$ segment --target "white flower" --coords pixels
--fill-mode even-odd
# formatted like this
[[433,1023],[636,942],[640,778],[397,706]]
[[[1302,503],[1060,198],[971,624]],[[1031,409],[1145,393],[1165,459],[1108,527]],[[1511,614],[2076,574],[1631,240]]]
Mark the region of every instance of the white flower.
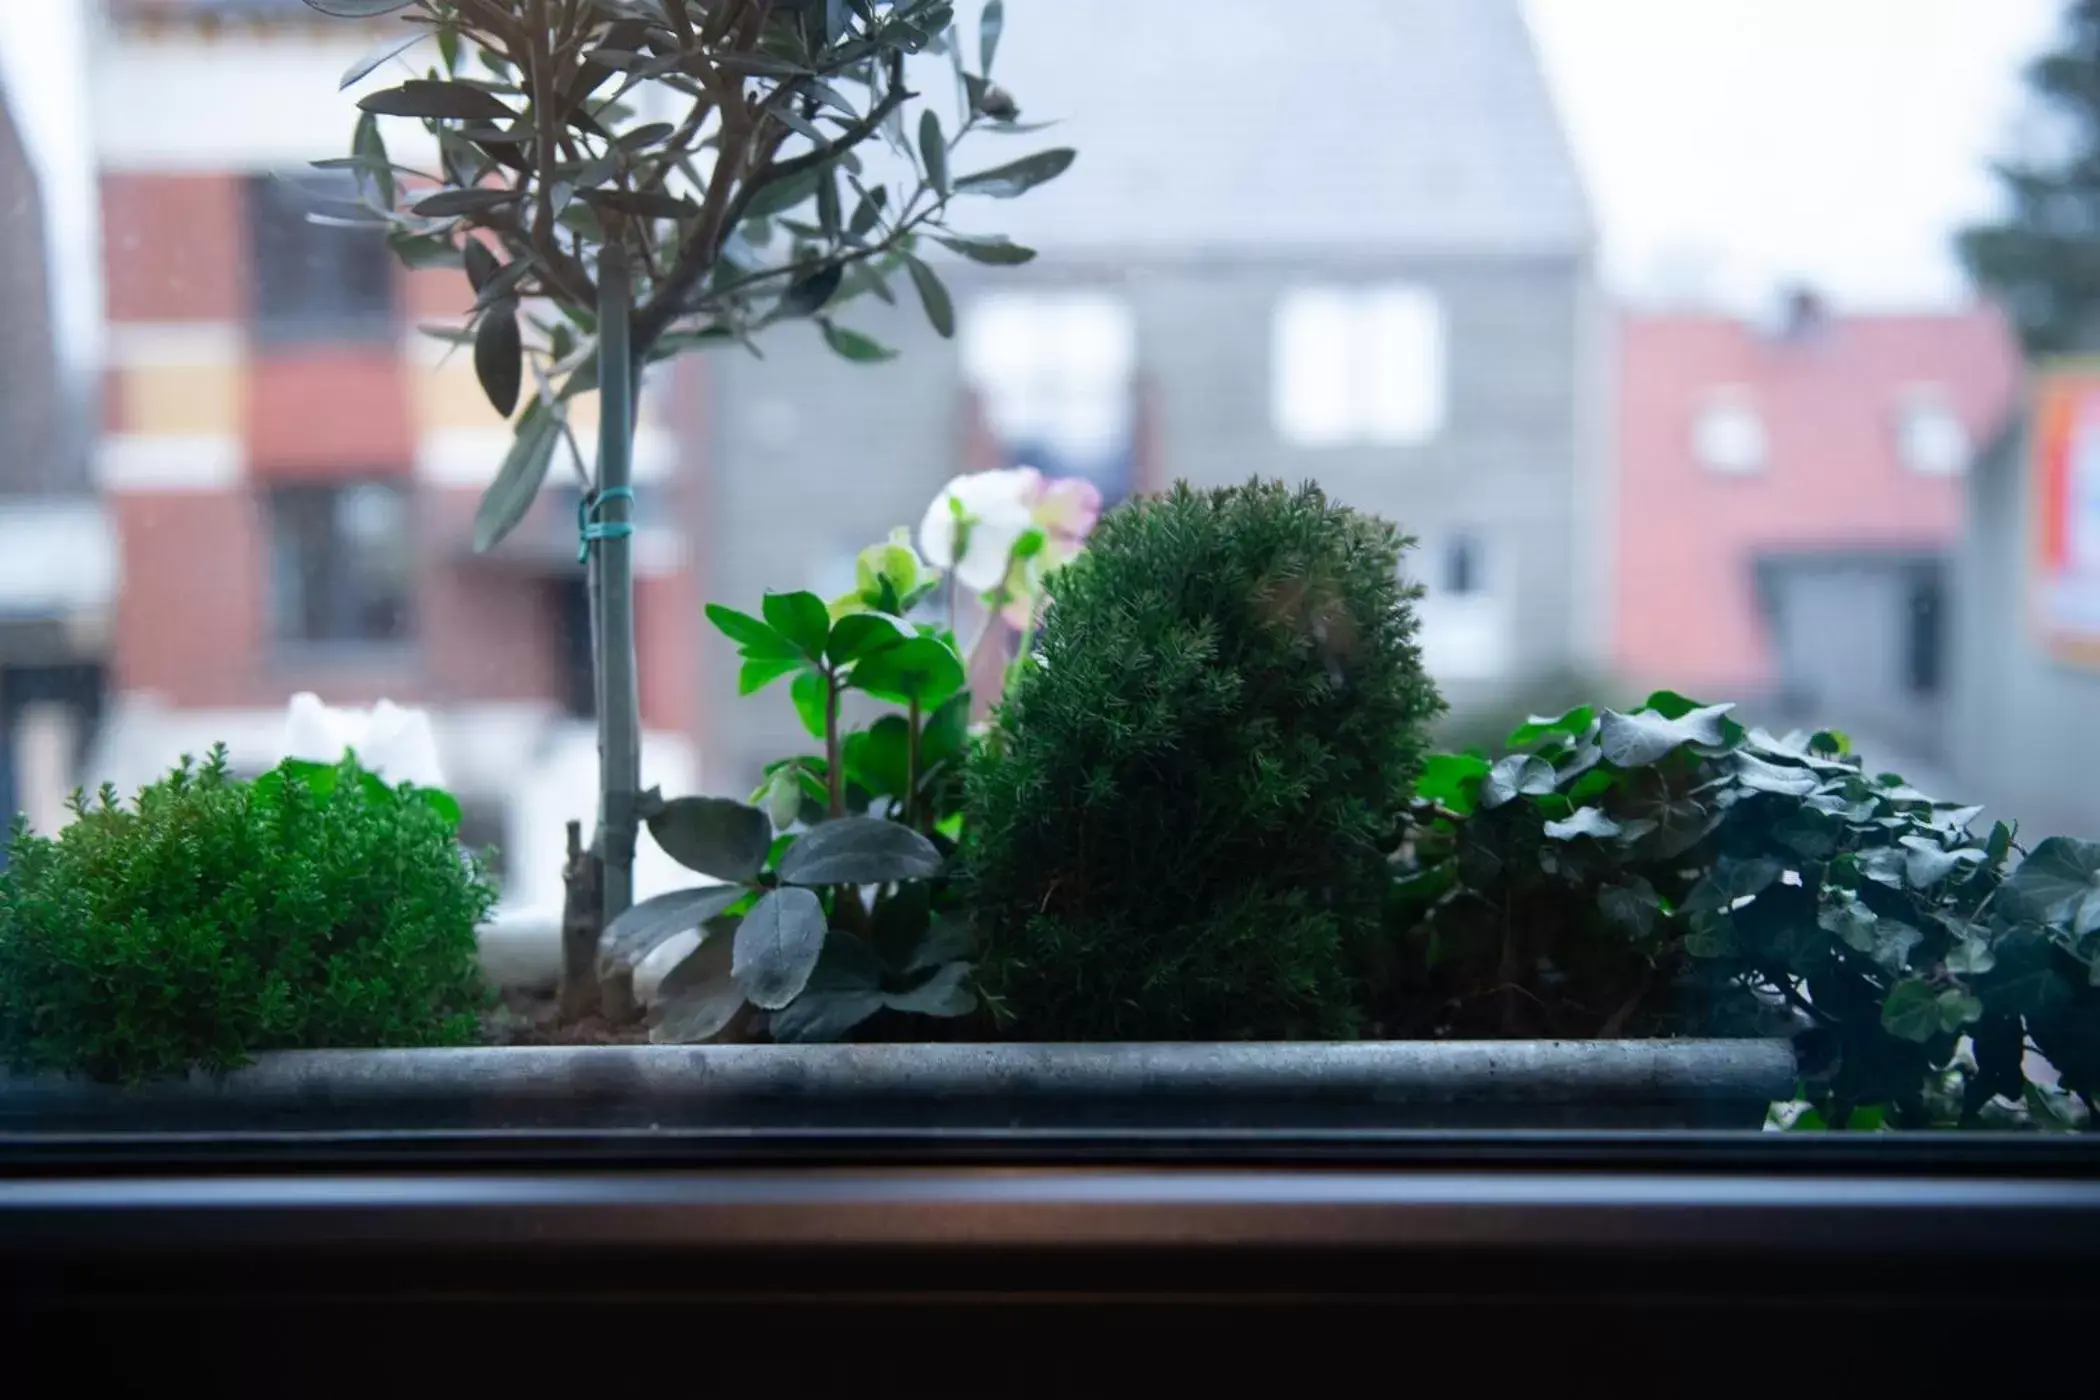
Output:
[[407,709],[382,699],[372,710],[327,707],[313,692],[301,692],[290,699],[287,715],[285,750],[286,757],[331,764],[341,761],[346,750],[353,751],[360,765],[392,784],[407,782],[420,787],[443,787],[444,781],[428,711]]
[[1033,508],[1040,489],[1040,475],[1030,467],[964,474],[948,482],[929,507],[919,529],[920,551],[928,563],[953,571],[965,586],[982,595],[1003,582],[1014,546],[1033,525]]

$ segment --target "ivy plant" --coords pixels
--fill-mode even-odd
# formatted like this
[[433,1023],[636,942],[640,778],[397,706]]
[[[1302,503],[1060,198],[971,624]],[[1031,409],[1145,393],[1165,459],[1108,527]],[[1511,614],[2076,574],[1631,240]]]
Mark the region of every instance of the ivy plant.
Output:
[[[1380,984],[1377,1029],[1388,1036],[1791,1034],[1802,1055],[1807,1124],[1845,1127],[1857,1116],[1894,1125],[2060,1123],[2089,1115],[2100,1070],[2100,845],[2054,837],[2026,849],[2006,822],[1978,831],[1981,809],[1932,799],[1893,774],[1870,775],[1839,732],[1775,735],[1736,723],[1728,705],[1704,705],[1665,690],[1629,713],[1583,706],[1518,727],[1505,757],[1450,753],[1431,759],[1415,790],[1416,830],[1397,862],[1391,914],[1402,933]],[[2055,1073],[2028,1075],[2037,1057]]]
[[[955,639],[944,625],[911,622],[910,613],[937,586],[908,547],[891,542],[862,552],[856,593],[831,604],[808,592],[768,594],[758,616],[711,604],[707,615],[741,650],[740,691],[749,695],[785,680],[795,708],[822,752],[773,762],[750,801],[646,794],[644,812],[651,835],[680,864],[722,883],[673,892],[639,903],[608,926],[601,944],[601,976],[630,986],[635,965],[669,938],[698,928],[700,945],[665,976],[658,990],[653,1038],[674,1043],[710,1040],[763,1013],[768,1034],[781,1041],[837,1040],[885,1010],[943,1019],[974,1011],[966,928],[949,916],[944,867],[959,830],[960,779],[970,702]],[[849,692],[897,706],[865,726],[848,728],[840,712]]]

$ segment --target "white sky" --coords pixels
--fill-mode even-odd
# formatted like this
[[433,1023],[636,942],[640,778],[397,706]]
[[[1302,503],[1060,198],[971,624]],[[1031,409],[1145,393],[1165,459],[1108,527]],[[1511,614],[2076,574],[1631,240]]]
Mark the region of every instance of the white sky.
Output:
[[[2005,147],[2020,98],[2019,65],[2049,38],[2062,0],[1524,0],[1604,232],[1607,271],[1615,288],[1633,297],[1686,296],[1751,309],[1782,279],[1808,278],[1848,308],[1927,307],[1959,301],[1964,287],[1946,248],[1950,229],[1996,205],[1982,162]],[[0,0],[0,79],[42,169],[57,273],[60,322],[71,361],[91,365],[97,341],[95,185],[88,151],[83,26],[92,0]]]

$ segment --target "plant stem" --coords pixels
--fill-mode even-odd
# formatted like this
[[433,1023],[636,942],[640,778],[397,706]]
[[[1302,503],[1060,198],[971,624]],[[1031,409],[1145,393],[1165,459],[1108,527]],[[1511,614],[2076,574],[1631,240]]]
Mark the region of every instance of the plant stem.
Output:
[[919,699],[915,696],[909,701],[907,761],[907,783],[903,814],[905,825],[915,828],[917,815],[921,749],[922,709]]
[[[601,769],[598,854],[603,862],[602,916],[608,924],[633,902],[633,865],[639,822],[640,717],[634,620],[633,538],[617,528],[591,544],[590,563],[597,585],[597,659],[601,698],[598,726]],[[636,382],[628,335],[630,276],[624,243],[616,238],[606,241],[600,259],[600,427],[597,519],[608,526],[632,528],[632,446]]]
[[828,816],[834,820],[845,816],[841,745],[838,724],[840,684],[834,671],[827,669],[824,673],[826,688],[825,736],[827,770]]

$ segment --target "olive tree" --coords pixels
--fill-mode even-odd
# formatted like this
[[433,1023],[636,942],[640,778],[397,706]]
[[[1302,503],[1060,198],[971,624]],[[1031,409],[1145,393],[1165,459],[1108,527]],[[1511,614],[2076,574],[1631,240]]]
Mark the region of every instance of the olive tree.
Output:
[[[602,765],[598,826],[587,868],[597,887],[564,966],[590,967],[582,942],[632,903],[632,865],[642,804],[632,589],[632,438],[640,368],[692,348],[752,342],[779,322],[808,322],[846,360],[876,363],[893,353],[839,318],[857,296],[895,300],[894,282],[907,279],[936,331],[953,335],[955,308],[937,272],[920,256],[928,239],[981,264],[1019,265],[1035,254],[1002,238],[956,232],[947,221],[958,198],[1012,198],[1064,172],[1075,153],[1051,148],[968,173],[955,169],[958,144],[975,133],[1027,133],[1014,99],[989,79],[1004,20],[1003,0],[986,0],[973,46],[956,32],[947,0],[306,0],[331,16],[389,19],[401,28],[345,75],[345,88],[394,62],[422,75],[362,97],[351,155],[315,164],[356,173],[360,221],[382,224],[393,250],[410,265],[462,265],[475,294],[468,325],[438,332],[469,348],[488,401],[515,426],[515,438],[476,512],[475,548],[492,549],[525,517],[559,451],[582,473]],[[417,120],[435,141],[436,169],[405,168],[389,156],[380,117]],[[926,52],[950,57],[955,100],[925,100],[907,84],[908,59]],[[600,394],[596,471],[588,471],[567,420],[571,401],[592,390]],[[565,977],[570,1013],[582,1010],[590,977]]]

